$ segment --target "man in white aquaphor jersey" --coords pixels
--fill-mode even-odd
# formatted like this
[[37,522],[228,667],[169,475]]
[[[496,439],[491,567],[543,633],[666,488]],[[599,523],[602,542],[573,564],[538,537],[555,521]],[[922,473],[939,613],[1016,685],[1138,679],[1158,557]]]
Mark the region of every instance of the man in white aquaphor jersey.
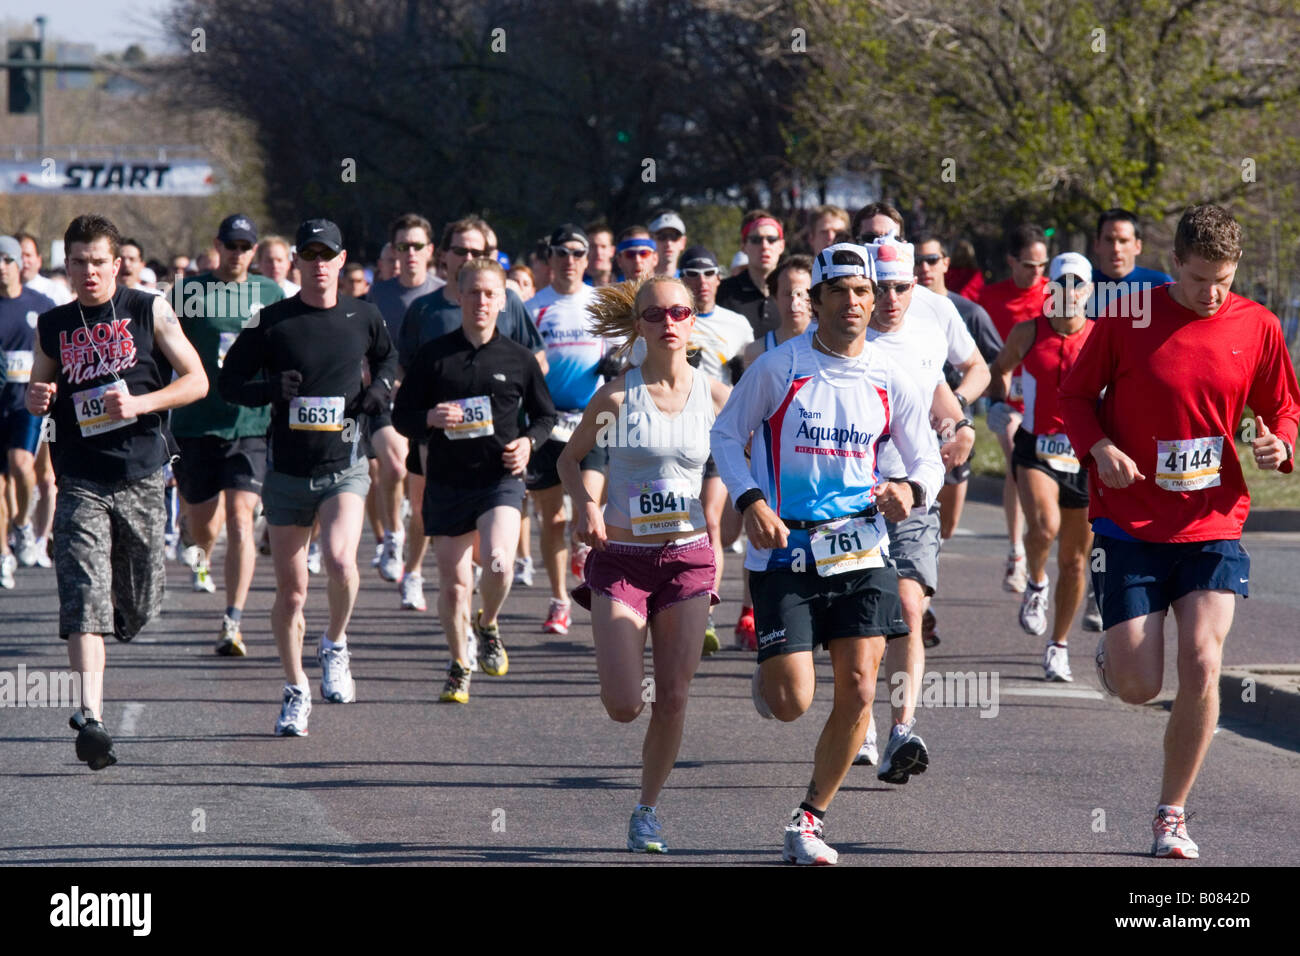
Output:
[[[816,682],[812,653],[815,643],[828,647],[834,675],[834,702],[816,750],[813,775],[804,798],[785,830],[783,860],[804,864],[835,864],[838,854],[823,841],[824,817],[864,738],[886,639],[908,635],[896,572],[884,553],[885,519],[899,521],[933,501],[943,480],[943,466],[929,420],[929,405],[904,369],[864,341],[875,300],[873,262],[863,247],[845,243],[827,247],[815,260],[811,294],[819,326],[760,356],[742,377],[712,430],[712,448],[724,481],[745,521],[759,650],[752,688],[756,708],[762,716],[794,721],[810,707]],[[877,448],[888,434],[901,456],[905,480],[885,481],[876,460]]]

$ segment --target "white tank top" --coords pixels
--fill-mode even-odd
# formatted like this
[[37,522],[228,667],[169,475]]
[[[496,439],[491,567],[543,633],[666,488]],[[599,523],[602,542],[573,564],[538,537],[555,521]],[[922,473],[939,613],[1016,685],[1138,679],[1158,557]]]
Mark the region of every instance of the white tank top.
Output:
[[640,367],[627,371],[625,396],[616,422],[599,422],[598,441],[603,441],[610,450],[608,496],[603,515],[607,525],[632,530],[636,536],[664,533],[688,533],[706,528],[700,497],[704,467],[710,453],[709,434],[715,415],[707,374],[692,368],[693,383],[683,410],[671,419],[658,408],[645,385]]

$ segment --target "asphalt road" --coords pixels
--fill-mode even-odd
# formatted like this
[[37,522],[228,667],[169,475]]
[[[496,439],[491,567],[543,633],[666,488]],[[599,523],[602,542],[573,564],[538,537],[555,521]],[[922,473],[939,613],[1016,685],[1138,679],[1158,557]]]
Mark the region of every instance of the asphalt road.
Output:
[[[501,622],[512,665],[504,678],[474,677],[469,706],[437,704],[447,656],[434,613],[401,612],[395,589],[368,567],[369,546],[364,544],[363,587],[350,638],[359,701],[347,706],[316,701],[308,739],[273,738],[282,678],[269,632],[270,559],[261,558],[243,629],[251,657],[231,660],[212,655],[223,596],[191,593],[187,571],[172,565],[165,613],[129,646],[109,646],[106,717],[121,762],[96,774],[75,760],[67,708],[0,708],[0,779],[6,799],[0,819],[0,864],[698,864],[778,864],[782,829],[810,776],[812,750],[829,708],[829,665],[820,654],[818,698],[810,712],[791,726],[757,718],[749,698],[752,654],[728,649],[703,662],[694,682],[684,744],[659,808],[672,851],[665,857],[632,856],[623,849],[627,818],[636,800],[643,721],[616,725],[600,707],[588,617],[579,609],[568,637],[541,634],[545,587],[514,591]],[[869,768],[853,768],[828,817],[827,836],[844,865],[1208,866],[1300,863],[1300,753],[1224,728],[1216,737],[1189,806],[1203,857],[1197,864],[1148,859],[1168,697],[1137,708],[1097,694],[1091,660],[1097,637],[1077,631],[1073,685],[1043,683],[1040,639],[1024,636],[1015,621],[1019,597],[1002,592],[1001,513],[988,505],[970,504],[959,536],[943,551],[937,612],[943,643],[929,654],[928,673],[973,672],[998,680],[997,707],[923,707],[917,729],[932,750],[931,770],[902,788],[880,783]],[[1226,663],[1297,662],[1295,569],[1300,535],[1249,535],[1255,597],[1240,603]],[[0,671],[64,669],[52,571],[19,570],[19,589],[0,593]],[[736,620],[740,560],[730,558],[718,622]],[[323,579],[315,577],[309,603],[308,634],[318,634],[326,621]],[[882,681],[875,714],[887,726],[887,688]],[[320,673],[313,660],[306,667],[316,687]]]

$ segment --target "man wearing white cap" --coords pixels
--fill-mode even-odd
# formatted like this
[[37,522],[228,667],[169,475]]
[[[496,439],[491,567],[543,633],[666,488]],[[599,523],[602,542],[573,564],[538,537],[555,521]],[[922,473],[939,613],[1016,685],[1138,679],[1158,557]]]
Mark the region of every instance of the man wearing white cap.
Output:
[[1059,385],[1073,366],[1093,327],[1085,312],[1092,290],[1092,270],[1088,260],[1076,252],[1061,253],[1050,262],[1048,293],[1041,316],[1014,325],[993,367],[993,393],[1007,395],[1013,370],[1020,366],[1025,407],[1023,421],[1014,436],[1012,463],[1027,524],[1026,543],[1028,578],[1019,617],[1023,630],[1038,637],[1047,632],[1048,581],[1046,567],[1053,541],[1058,538],[1058,592],[1051,639],[1044,652],[1045,678],[1050,681],[1072,681],[1067,645],[1071,624],[1084,596],[1087,561],[1093,535],[1088,523],[1089,482],[1067,435],[1059,399]]
[[655,268],[655,274],[674,276],[678,275],[678,261],[687,244],[685,223],[675,211],[665,209],[657,212],[650,222],[648,227],[657,247],[658,255],[658,262]]
[[[939,431],[945,472],[967,460],[974,443],[974,428],[944,377],[944,362],[973,368],[963,383],[977,393],[985,388],[988,373],[974,341],[962,322],[944,321],[916,299],[913,246],[887,235],[866,247],[874,261],[877,297],[865,340],[906,370],[926,401],[931,425]],[[930,758],[924,743],[914,732],[916,700],[923,677],[925,652],[921,624],[928,601],[938,586],[939,508],[933,499],[888,526],[888,554],[899,575],[899,593],[909,631],[906,639],[889,642],[885,660],[887,681],[891,689],[892,728],[877,774],[879,779],[896,784],[906,783],[911,774],[925,772]],[[892,441],[882,444],[877,458],[879,475],[887,479],[904,473],[904,465]],[[877,763],[874,722],[868,729],[856,762],[867,764]]]

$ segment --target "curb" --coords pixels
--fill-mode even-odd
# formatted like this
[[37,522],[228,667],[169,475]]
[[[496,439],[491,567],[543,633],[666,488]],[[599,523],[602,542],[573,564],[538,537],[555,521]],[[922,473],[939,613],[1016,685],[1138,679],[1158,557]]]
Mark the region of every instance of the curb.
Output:
[[[1248,533],[1279,532],[1300,532],[1300,509],[1274,509],[1270,510],[1250,510],[1242,531]],[[972,475],[968,481],[967,500],[1001,506],[1004,478],[1000,476],[984,475]]]
[[1258,665],[1227,667],[1222,670],[1219,684],[1221,717],[1227,717],[1267,728],[1270,733],[1300,746],[1300,664],[1262,664]]

